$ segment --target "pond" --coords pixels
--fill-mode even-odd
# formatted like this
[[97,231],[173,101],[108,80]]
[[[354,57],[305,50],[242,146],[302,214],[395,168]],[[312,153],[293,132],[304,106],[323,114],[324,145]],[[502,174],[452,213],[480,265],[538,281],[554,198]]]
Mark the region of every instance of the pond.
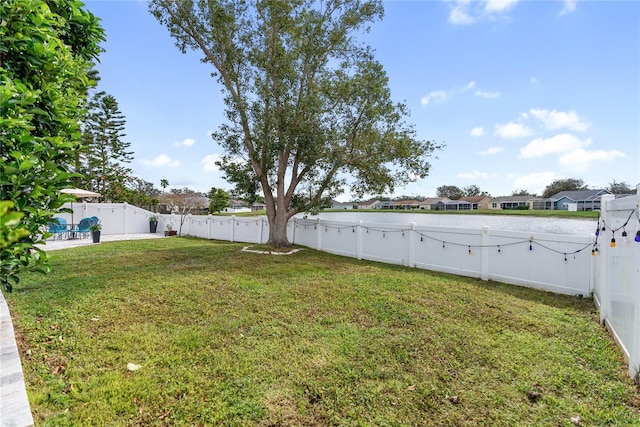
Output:
[[[381,212],[344,211],[346,212],[323,212],[316,216],[308,216],[308,218],[318,218],[328,220],[353,222],[361,220],[368,223],[385,224],[407,224],[413,222],[417,225],[443,227],[470,228],[480,228],[488,225],[490,229],[512,231],[570,235],[589,236],[593,235],[597,226],[597,220],[592,218],[587,219],[539,217],[496,215],[421,214]],[[304,215],[295,215],[301,219]]]

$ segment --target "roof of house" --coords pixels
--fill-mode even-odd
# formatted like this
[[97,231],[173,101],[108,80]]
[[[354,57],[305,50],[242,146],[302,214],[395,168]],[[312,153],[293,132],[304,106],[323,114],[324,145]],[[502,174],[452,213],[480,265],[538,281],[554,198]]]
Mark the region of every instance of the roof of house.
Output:
[[603,189],[596,190],[589,190],[567,191],[563,191],[556,194],[546,200],[555,201],[565,198],[578,202],[579,201],[594,201],[599,200],[599,197],[604,194],[612,194],[608,191]]
[[478,203],[485,199],[491,199],[491,197],[486,195],[480,195],[478,196],[465,196],[459,199],[460,200],[467,201],[473,203]]
[[494,199],[493,198],[493,202],[526,202],[531,201],[542,200],[543,199],[533,196],[507,196],[503,197],[498,197]]
[[442,198],[427,198],[420,202],[421,205],[431,205],[436,204],[439,202],[445,203],[451,200],[445,197],[440,197]]

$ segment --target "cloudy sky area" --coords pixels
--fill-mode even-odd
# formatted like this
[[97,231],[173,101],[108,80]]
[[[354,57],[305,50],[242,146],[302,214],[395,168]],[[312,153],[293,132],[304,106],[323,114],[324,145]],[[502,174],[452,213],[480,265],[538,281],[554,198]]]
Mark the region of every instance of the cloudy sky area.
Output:
[[[372,45],[388,74],[393,98],[406,103],[420,138],[447,144],[437,155],[428,178],[396,190],[396,194],[433,196],[440,185],[477,186],[494,196],[509,195],[517,188],[540,194],[555,178],[582,178],[590,187],[604,187],[614,180],[634,186],[640,182],[640,1],[504,1],[385,1],[385,18],[361,38]],[[127,120],[127,141],[131,142],[135,158],[131,165],[135,174],[157,186],[166,178],[173,187],[187,187],[206,192],[212,187],[231,189],[214,163],[223,151],[208,135],[225,120],[220,88],[197,52],[181,54],[164,28],[147,11],[146,1],[87,1],[87,8],[100,18],[108,36],[98,68],[101,76],[100,88],[115,96]],[[339,200],[349,200],[348,193]]]

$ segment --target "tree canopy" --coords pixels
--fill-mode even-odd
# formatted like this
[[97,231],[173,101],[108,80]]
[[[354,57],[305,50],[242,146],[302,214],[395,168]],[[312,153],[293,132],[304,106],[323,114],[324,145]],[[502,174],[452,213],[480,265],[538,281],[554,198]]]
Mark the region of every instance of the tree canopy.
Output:
[[0,153],[0,216],[1,283],[9,291],[18,280],[18,272],[28,268],[47,272],[46,254],[35,246],[48,236],[42,232],[58,209],[73,197],[60,194],[59,190],[70,185],[73,177],[65,166],[72,162],[74,152],[80,144],[80,126],[87,90],[95,83],[89,76],[89,72],[100,51],[99,43],[105,37],[96,17],[82,8],[83,4],[75,0],[5,0],[0,5],[0,138],[2,142]]
[[577,179],[570,178],[566,179],[559,179],[555,180],[550,184],[546,187],[542,195],[542,198],[548,198],[562,191],[568,191],[587,190],[588,186],[583,183],[585,182],[581,179]]
[[331,0],[320,2],[312,0],[223,0],[211,2],[152,0],[149,11],[170,31],[182,53],[191,48],[202,53],[202,61],[210,65],[221,87],[226,106],[226,122],[212,136],[227,152],[219,164],[229,181],[237,185],[251,199],[260,187],[264,195],[270,232],[269,242],[275,246],[287,246],[286,225],[289,218],[299,212],[312,210],[349,188],[353,195],[380,194],[428,175],[432,153],[442,147],[432,142],[419,140],[412,125],[407,123],[408,111],[405,105],[392,100],[385,71],[368,46],[357,42],[356,35],[368,30],[369,24],[383,17],[382,1]]

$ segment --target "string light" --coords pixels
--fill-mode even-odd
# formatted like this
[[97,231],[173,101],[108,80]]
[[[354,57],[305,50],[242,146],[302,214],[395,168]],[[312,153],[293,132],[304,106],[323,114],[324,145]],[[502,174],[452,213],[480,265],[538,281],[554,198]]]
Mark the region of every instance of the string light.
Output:
[[613,236],[610,243],[610,247],[615,248],[616,246],[615,233],[613,233]]
[[424,239],[422,235],[420,236],[420,240],[422,243]]
[[497,246],[498,252],[499,254],[501,251],[500,245]]
[[626,231],[623,226],[622,239],[622,240],[624,244],[628,243],[628,236]]
[[472,254],[471,250],[471,246],[468,246],[468,255],[471,255]]
[[634,241],[640,243],[640,230],[638,230],[634,239]]
[[529,243],[530,243],[529,246],[529,250],[532,251],[533,249],[532,244],[532,240],[530,240]]
[[564,253],[564,261],[567,262],[568,260],[567,259],[567,255],[568,254]]

